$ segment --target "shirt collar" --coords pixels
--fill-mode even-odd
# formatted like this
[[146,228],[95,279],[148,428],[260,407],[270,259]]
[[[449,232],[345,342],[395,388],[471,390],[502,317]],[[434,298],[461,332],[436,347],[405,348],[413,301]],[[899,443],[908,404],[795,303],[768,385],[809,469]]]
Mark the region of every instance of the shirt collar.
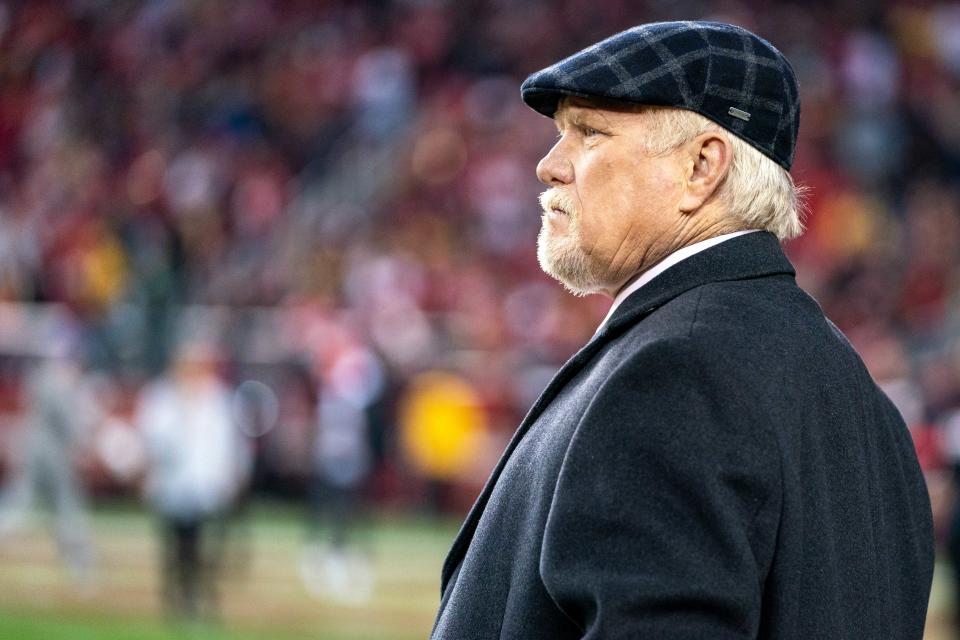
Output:
[[743,230],[713,237],[684,247],[670,254],[658,263],[643,273],[627,287],[623,289],[617,294],[609,311],[594,333],[599,333],[621,303],[629,296],[669,268],[698,253],[732,238],[758,231],[759,230]]

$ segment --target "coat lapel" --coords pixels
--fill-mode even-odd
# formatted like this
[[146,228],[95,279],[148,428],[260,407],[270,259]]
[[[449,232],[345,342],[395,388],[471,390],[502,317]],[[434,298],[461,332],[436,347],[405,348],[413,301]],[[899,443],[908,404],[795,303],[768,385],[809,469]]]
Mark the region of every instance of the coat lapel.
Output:
[[577,352],[555,375],[524,418],[505,450],[464,522],[445,561],[441,576],[441,593],[445,590],[450,576],[466,549],[473,535],[481,514],[502,471],[512,453],[531,425],[568,382],[600,349],[607,342],[598,335]]
[[480,518],[499,477],[511,455],[530,427],[568,382],[606,345],[657,308],[686,291],[710,282],[744,279],[779,273],[794,275],[793,267],[783,253],[775,236],[765,231],[739,236],[703,251],[672,267],[632,294],[620,305],[601,330],[558,371],[524,418],[467,516],[457,535],[444,563],[441,576],[441,593],[445,592],[452,573],[463,557],[476,529]]

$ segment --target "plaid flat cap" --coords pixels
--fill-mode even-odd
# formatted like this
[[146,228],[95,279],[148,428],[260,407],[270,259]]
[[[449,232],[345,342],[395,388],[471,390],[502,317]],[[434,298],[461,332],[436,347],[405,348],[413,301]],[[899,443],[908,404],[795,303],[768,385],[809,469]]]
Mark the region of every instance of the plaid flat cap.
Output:
[[788,170],[792,165],[799,126],[800,107],[798,82],[791,66],[783,54],[767,41],[740,27],[716,22],[684,21],[644,24],[614,35],[528,77],[521,86],[522,98],[529,107],[552,118],[563,96],[610,99],[652,105],[670,106],[692,110],[716,122],[743,139]]

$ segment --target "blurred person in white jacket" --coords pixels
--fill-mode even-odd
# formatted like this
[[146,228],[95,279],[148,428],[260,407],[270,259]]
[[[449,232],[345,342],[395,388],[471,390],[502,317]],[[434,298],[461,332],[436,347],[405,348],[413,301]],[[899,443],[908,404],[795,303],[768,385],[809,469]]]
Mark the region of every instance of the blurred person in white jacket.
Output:
[[213,619],[216,615],[216,585],[224,531],[224,518],[249,477],[250,461],[249,445],[235,424],[231,412],[231,392],[218,373],[216,354],[207,344],[188,343],[181,348],[169,375],[150,384],[143,391],[137,407],[137,424],[143,434],[147,455],[146,496],[159,516],[163,542],[164,600],[169,614],[190,619]]

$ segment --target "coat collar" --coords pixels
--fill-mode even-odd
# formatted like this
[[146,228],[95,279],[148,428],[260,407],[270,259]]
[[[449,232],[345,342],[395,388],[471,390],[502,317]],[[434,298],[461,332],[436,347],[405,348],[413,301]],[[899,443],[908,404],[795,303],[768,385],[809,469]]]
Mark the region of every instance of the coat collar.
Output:
[[464,555],[495,484],[512,453],[530,426],[569,381],[606,345],[659,307],[690,289],[713,282],[740,280],[778,274],[795,275],[795,271],[783,252],[776,237],[767,231],[736,237],[705,250],[673,266],[627,297],[607,321],[601,330],[558,371],[522,421],[461,527],[444,564],[441,577],[441,594],[445,591],[450,577]]

